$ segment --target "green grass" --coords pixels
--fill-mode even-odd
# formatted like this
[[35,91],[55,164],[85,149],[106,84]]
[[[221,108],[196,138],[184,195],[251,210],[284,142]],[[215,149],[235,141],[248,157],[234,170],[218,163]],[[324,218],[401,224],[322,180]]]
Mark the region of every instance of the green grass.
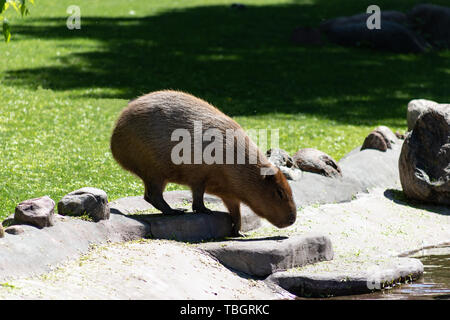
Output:
[[[291,31],[298,25],[318,25],[323,19],[365,11],[371,1],[279,0],[262,0],[240,1],[249,5],[247,10],[230,10],[229,5],[234,1],[216,0],[196,0],[108,1],[78,0],[82,15],[82,29],[71,31],[65,27],[66,9],[73,1],[47,1],[39,0],[26,19],[10,17],[13,35],[10,44],[0,43],[0,179],[0,218],[11,214],[19,201],[48,194],[57,202],[66,193],[84,186],[92,186],[104,189],[111,199],[143,193],[141,182],[123,170],[114,162],[109,151],[109,136],[116,117],[129,100],[141,94],[164,88],[184,90],[208,100],[238,121],[245,128],[280,128],[280,147],[292,153],[302,147],[315,147],[338,159],[353,148],[361,144],[364,138],[375,126],[383,124],[397,130],[406,130],[405,114],[407,102],[413,98],[426,98],[444,102],[450,100],[450,51],[415,56],[377,52],[326,45],[322,47],[305,47],[292,45],[289,41]],[[383,9],[408,9],[418,2],[413,0],[381,0],[376,3]],[[443,4],[447,1],[433,1]]]

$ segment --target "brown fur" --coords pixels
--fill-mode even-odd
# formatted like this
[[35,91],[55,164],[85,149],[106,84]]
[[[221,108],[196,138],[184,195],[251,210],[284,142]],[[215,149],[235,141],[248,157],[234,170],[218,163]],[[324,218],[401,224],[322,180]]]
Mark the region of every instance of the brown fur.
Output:
[[[203,196],[205,192],[219,196],[227,207],[232,217],[235,234],[240,231],[240,202],[245,203],[258,215],[266,219],[277,227],[285,227],[292,224],[296,217],[296,210],[290,187],[282,173],[273,167],[236,122],[208,103],[191,95],[175,91],[159,91],[145,95],[130,102],[122,112],[115,126],[111,139],[111,150],[114,157],[122,167],[140,177],[146,186],[144,198],[156,208],[166,214],[177,213],[164,200],[162,194],[167,183],[171,182],[189,186],[193,194],[193,212],[208,212],[203,203]],[[245,139],[245,164],[174,164],[171,160],[171,150],[179,141],[171,141],[172,132],[176,129],[183,128],[189,130],[193,141],[193,121],[201,120],[204,131],[210,128],[217,128],[225,135],[225,129],[239,130],[238,136]],[[249,149],[258,154],[257,164],[248,164]],[[275,171],[275,175],[261,175],[261,167]],[[236,157],[236,146],[240,141],[235,138],[234,152]],[[224,145],[224,163],[226,153]],[[211,142],[205,142],[204,147]]]

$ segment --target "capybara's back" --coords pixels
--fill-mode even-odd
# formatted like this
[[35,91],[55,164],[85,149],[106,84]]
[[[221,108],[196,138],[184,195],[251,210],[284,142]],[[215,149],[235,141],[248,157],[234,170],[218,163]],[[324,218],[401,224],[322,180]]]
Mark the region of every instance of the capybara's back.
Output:
[[[121,114],[113,131],[111,139],[111,150],[114,157],[122,167],[141,177],[145,186],[145,199],[158,209],[167,214],[180,213],[170,208],[162,196],[165,185],[169,182],[187,185],[193,190],[193,210],[199,212],[208,212],[203,203],[203,193],[207,192],[221,197],[233,218],[236,234],[240,226],[240,215],[239,208],[240,202],[246,203],[254,212],[280,227],[290,225],[295,221],[296,211],[290,187],[282,174],[272,166],[236,122],[208,103],[189,94],[169,90],[150,93],[131,101]],[[207,132],[213,132],[214,138],[208,140],[216,142],[218,134],[223,137],[222,144],[223,162],[209,162],[202,159],[203,152],[210,142],[206,139],[198,142]],[[233,160],[230,164],[226,156],[231,147],[226,144],[226,136],[230,131],[234,132]],[[239,150],[244,150],[245,163],[236,163]],[[185,137],[189,138],[188,147],[180,151],[180,142]],[[257,162],[249,163],[249,154],[256,155]],[[263,168],[273,174],[261,174]],[[237,147],[245,141],[243,149]]]

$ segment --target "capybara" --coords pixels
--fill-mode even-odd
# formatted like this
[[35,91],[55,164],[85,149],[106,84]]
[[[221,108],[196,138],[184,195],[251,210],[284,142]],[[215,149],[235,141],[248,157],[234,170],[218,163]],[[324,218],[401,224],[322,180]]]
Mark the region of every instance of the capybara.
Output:
[[[291,188],[283,174],[271,164],[238,124],[215,107],[204,101],[189,94],[177,91],[165,90],[147,94],[129,102],[128,106],[121,113],[111,136],[111,150],[114,157],[123,168],[135,174],[143,180],[145,187],[144,199],[164,214],[177,214],[181,211],[172,209],[163,198],[163,191],[168,182],[190,186],[193,196],[193,212],[211,212],[204,206],[203,197],[205,192],[218,196],[222,199],[232,218],[234,234],[238,236],[241,224],[240,203],[246,204],[259,216],[264,218],[277,227],[282,228],[293,224],[296,219],[296,207],[293,200]],[[199,162],[183,149],[183,157],[189,161],[173,161],[173,150],[180,142],[173,139],[173,133],[181,128],[192,137],[199,133],[196,127],[200,121],[203,135],[209,128],[225,137],[232,131],[235,135],[230,139],[224,139],[220,150],[224,156],[231,154],[227,161],[208,163],[203,159]],[[188,146],[195,151],[195,139],[191,139]],[[200,146],[201,152],[209,144],[202,140]],[[251,155],[257,155],[256,160],[252,161]],[[225,140],[233,144],[225,143]]]

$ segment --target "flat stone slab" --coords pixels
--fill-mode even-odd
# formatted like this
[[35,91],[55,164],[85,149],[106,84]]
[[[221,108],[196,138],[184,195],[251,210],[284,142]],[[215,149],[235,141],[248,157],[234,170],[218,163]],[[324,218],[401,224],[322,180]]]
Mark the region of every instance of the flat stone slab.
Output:
[[160,214],[152,214],[132,215],[133,219],[146,223],[150,229],[147,237],[155,239],[164,239],[188,242],[197,242],[205,240],[225,238],[231,236],[232,232],[232,224],[230,215],[228,213],[214,211],[210,214],[196,213],[187,213],[171,216]]
[[[153,213],[158,212],[151,204],[144,200],[143,196],[131,196],[129,197],[121,198],[109,203],[110,207],[111,213],[117,213],[127,215],[134,215],[141,212],[147,212],[152,211]],[[184,207],[191,211],[192,199],[191,191],[186,190],[164,192],[164,197],[167,203],[172,207]],[[241,231],[245,232],[256,229],[261,226],[261,218],[251,211],[251,209],[244,205],[241,205]],[[207,207],[212,210],[219,212],[227,213],[227,210],[223,204],[221,199],[212,195],[205,194],[204,199]],[[220,228],[227,228],[231,221],[227,219],[214,219],[215,223],[227,223]]]
[[274,272],[326,260],[332,260],[334,255],[331,243],[328,237],[321,235],[308,235],[304,236],[280,237],[273,238],[245,239],[201,244],[199,247],[216,258],[223,264],[228,267],[251,276],[266,277]]
[[265,281],[270,281],[278,285],[297,296],[304,297],[324,297],[348,295],[369,293],[375,291],[393,287],[399,284],[416,280],[423,275],[423,266],[420,260],[408,258],[394,258],[379,262],[356,262],[347,266],[347,273],[340,270],[313,273],[309,272],[292,270],[274,273]]

